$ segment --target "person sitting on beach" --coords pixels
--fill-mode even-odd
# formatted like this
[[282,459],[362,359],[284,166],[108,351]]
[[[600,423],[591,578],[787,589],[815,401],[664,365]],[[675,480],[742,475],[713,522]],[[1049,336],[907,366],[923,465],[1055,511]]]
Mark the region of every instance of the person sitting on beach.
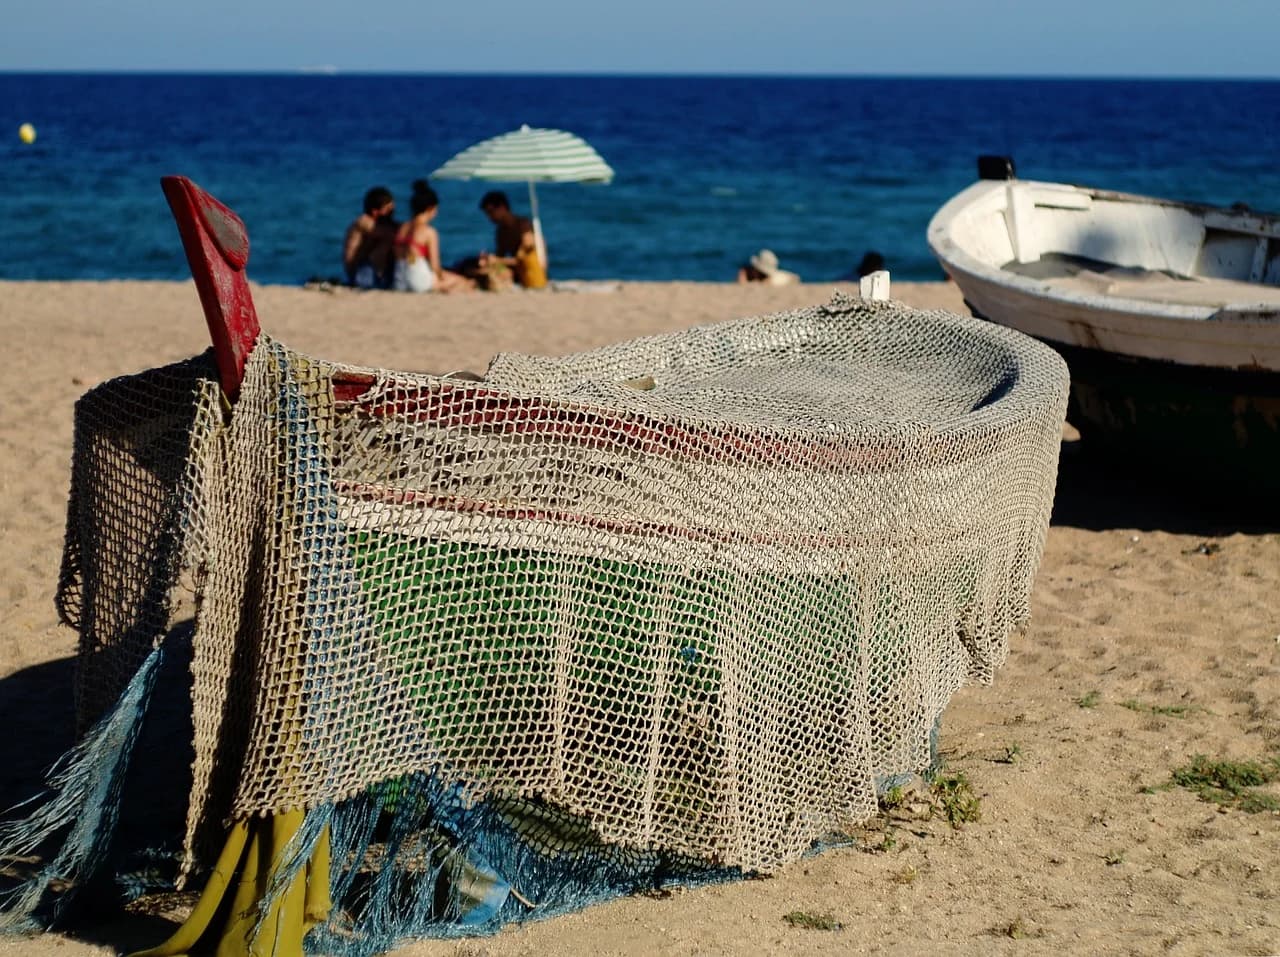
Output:
[[435,290],[442,292],[462,291],[472,288],[472,282],[461,275],[441,268],[439,234],[431,224],[438,211],[438,198],[434,190],[424,184],[416,190],[410,201],[411,218],[400,227],[393,240],[395,258],[393,288],[399,291],[424,292]]
[[359,288],[389,288],[392,279],[393,243],[399,224],[394,219],[394,203],[392,195],[386,187],[379,186],[368,190],[364,197],[363,212],[348,228],[344,239],[343,264],[348,283]]
[[859,263],[850,271],[839,277],[837,281],[857,282],[862,278],[872,273],[886,269],[886,263],[883,255],[874,250],[867,250]]
[[761,249],[747,260],[739,269],[737,275],[737,283],[761,282],[770,285],[788,285],[800,282],[800,278],[797,274],[781,269],[777,255],[771,249]]
[[487,272],[500,264],[511,268],[516,283],[528,289],[541,289],[547,285],[546,270],[540,254],[532,221],[525,217],[517,216],[511,209],[508,197],[502,191],[491,191],[481,199],[480,208],[495,225],[495,253],[480,253],[478,265],[481,272]]

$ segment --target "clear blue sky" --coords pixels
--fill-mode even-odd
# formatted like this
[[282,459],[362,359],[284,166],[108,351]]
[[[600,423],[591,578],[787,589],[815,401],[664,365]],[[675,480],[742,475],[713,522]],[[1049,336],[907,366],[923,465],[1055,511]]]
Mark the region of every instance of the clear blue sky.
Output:
[[0,35],[0,71],[78,70],[289,71],[328,64],[344,72],[513,72],[1191,76],[1280,77],[1280,0],[771,0],[520,0],[453,0],[123,0],[113,3],[78,0],[20,0],[8,7]]

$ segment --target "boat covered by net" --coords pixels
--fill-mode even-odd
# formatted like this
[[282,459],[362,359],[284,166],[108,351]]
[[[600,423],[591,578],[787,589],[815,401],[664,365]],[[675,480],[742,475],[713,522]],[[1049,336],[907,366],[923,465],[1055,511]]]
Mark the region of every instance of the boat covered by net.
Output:
[[[248,248],[239,219],[186,180],[165,182],[215,335],[211,354],[102,384],[79,400],[60,614],[81,635],[76,699],[82,742],[55,771],[47,802],[0,833],[0,846],[42,861],[6,901],[10,924],[47,923],[74,891],[105,871],[138,894],[157,886],[205,886],[191,919],[159,955],[220,939],[232,954],[274,940],[267,952],[373,954],[411,936],[473,933],[646,888],[769,872],[865,822],[886,785],[931,768],[937,721],[965,680],[988,681],[1006,656],[1009,631],[1023,623],[1048,524],[1068,382],[1063,361],[1026,335],[966,317],[838,296],[824,306],[709,325],[557,358],[500,354],[479,380],[348,366],[304,355],[258,331],[243,273]],[[163,754],[173,812],[159,814],[157,789],[132,785]],[[167,724],[181,747],[139,747],[153,724]]]

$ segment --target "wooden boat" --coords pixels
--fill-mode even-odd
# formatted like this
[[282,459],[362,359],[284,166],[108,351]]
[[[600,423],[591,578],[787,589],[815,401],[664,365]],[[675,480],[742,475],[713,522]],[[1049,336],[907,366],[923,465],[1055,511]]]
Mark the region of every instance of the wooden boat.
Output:
[[246,275],[249,236],[237,215],[184,177],[163,179],[209,327],[214,353],[101,383],[77,401],[66,545],[57,598],[62,619],[81,633],[76,700],[84,733],[18,821],[0,821],[1,878],[24,882],[0,897],[0,929],[45,925],[83,888],[177,889],[190,877],[209,876],[184,925],[150,953],[278,954],[377,954],[415,936],[488,932],[511,920],[540,919],[619,894],[769,871],[822,846],[875,812],[884,789],[934,765],[938,718],[965,679],[988,680],[1007,654],[1007,634],[1025,619],[1048,524],[1067,389],[1066,365],[1052,351],[1012,331],[965,317],[837,297],[828,305],[683,330],[564,357],[499,355],[478,378],[344,366],[292,351],[260,329]]
[[1073,379],[1069,419],[1079,428],[1086,447],[1123,453],[1127,462],[1153,464],[1170,476],[1199,484],[1210,475],[1246,492],[1280,489],[1280,216],[1257,213],[1244,207],[1218,208],[1058,183],[1018,180],[1007,157],[981,157],[979,180],[943,205],[928,225],[928,241],[935,256],[961,290],[973,315],[1025,332],[1055,347],[1067,359]]

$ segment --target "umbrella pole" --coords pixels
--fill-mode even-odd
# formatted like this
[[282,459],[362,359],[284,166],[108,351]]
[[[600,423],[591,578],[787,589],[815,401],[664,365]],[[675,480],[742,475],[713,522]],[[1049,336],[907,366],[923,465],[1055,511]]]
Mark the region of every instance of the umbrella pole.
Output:
[[548,261],[545,243],[542,232],[538,210],[536,190],[534,182],[530,180],[528,184],[529,188],[531,213],[535,238],[536,251],[545,273],[548,268]]

